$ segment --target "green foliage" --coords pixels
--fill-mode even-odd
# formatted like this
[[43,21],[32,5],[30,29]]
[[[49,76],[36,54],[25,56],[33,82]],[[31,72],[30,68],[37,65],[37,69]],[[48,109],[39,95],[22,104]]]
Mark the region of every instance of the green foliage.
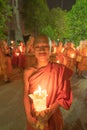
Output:
[[42,28],[44,28],[47,24],[47,19],[46,21],[47,17],[49,10],[47,6],[47,5],[44,0],[39,0],[35,1],[37,0],[33,0],[31,1],[25,0],[24,3],[24,14],[23,15],[25,23],[26,30],[29,32],[39,33]]
[[11,9],[9,5],[8,0],[3,1],[5,0],[0,0],[0,39],[2,39],[6,38],[6,37],[5,33],[8,27],[7,28],[7,23],[9,19],[9,16],[11,16]]
[[66,11],[64,11],[60,8],[53,8],[50,12],[50,22],[49,22],[52,27],[54,30],[56,39],[60,39],[62,41],[64,39],[65,35],[65,33],[64,33],[66,29]]
[[64,11],[60,8],[56,8],[49,10],[47,6],[47,4],[45,0],[41,0],[35,1],[37,0],[28,1],[30,0],[25,0],[24,3],[24,12],[23,16],[25,23],[25,27],[26,27],[25,29],[29,32],[33,32],[34,34],[39,33],[44,33],[51,37],[51,39],[60,39],[62,40],[65,36],[64,31],[65,33],[66,27],[66,16],[65,18],[66,14],[66,11]]
[[82,40],[87,39],[87,0],[82,0],[84,1],[80,0],[77,0],[76,3],[72,8],[73,9],[69,11],[67,15],[67,22],[68,26],[67,31],[67,38],[75,42],[76,45],[78,45],[81,39]]
[[54,40],[55,39],[56,40],[55,32],[54,31],[50,25],[49,25],[47,26],[46,26],[43,28],[42,29],[40,32],[40,33],[45,34],[50,37],[50,38]]

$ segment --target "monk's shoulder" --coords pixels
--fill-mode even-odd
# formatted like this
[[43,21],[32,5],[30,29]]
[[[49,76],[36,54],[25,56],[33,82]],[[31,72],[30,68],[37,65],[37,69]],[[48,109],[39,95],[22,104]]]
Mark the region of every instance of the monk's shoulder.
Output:
[[60,69],[64,68],[64,65],[59,63],[53,63],[54,68],[56,69]]
[[55,68],[58,72],[61,71],[59,72],[64,72],[67,71],[65,72],[71,71],[72,71],[72,70],[68,68],[64,65],[59,63],[53,63],[53,64],[54,70]]
[[30,76],[35,70],[35,68],[34,67],[30,67],[24,70],[24,75],[27,76],[27,75]]

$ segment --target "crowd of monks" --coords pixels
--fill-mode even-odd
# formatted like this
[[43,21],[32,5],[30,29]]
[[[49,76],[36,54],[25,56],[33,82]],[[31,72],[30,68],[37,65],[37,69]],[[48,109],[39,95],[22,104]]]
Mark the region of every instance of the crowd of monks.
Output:
[[82,40],[84,41],[80,41],[79,46],[75,47],[75,44],[71,42],[68,42],[63,45],[63,43],[61,42],[59,42],[58,46],[57,46],[53,44],[55,46],[52,48],[55,48],[51,56],[53,61],[58,63],[63,64],[77,73],[78,77],[82,77],[82,75],[83,71],[87,70],[87,40]]
[[[29,40],[28,40],[25,45],[24,42],[20,41],[21,42],[17,45],[13,44],[9,46],[5,40],[0,40],[0,76],[3,75],[3,78],[5,82],[9,82],[9,79],[11,74],[14,67],[18,67],[20,70],[21,71],[36,63],[36,58],[35,60],[33,49],[33,45],[34,37],[32,36],[30,36]],[[50,43],[51,49],[51,53],[49,61],[54,62],[61,64],[63,64],[71,69],[77,73],[78,77],[81,77],[83,72],[83,71],[87,70],[87,40],[82,40],[84,41],[80,41],[79,45],[76,47],[75,48],[75,44],[71,42],[68,42],[64,44],[62,42],[58,42],[58,44],[57,45],[55,41],[51,41],[51,45]]]

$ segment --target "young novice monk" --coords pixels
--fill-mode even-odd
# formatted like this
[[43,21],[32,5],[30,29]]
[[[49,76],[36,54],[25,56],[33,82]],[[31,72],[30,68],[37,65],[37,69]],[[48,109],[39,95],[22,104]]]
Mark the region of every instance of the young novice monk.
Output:
[[[35,37],[34,42],[34,53],[37,60],[37,64],[31,67],[27,70],[25,70],[24,75],[24,103],[25,111],[27,119],[27,130],[40,130],[40,128],[41,127],[37,126],[38,121],[43,123],[44,125],[44,126],[43,130],[62,130],[63,125],[63,121],[61,112],[60,111],[60,107],[62,107],[65,109],[69,109],[71,105],[72,101],[72,94],[70,84],[70,78],[72,75],[72,70],[71,70],[67,68],[63,65],[55,63],[51,63],[50,60],[50,49],[49,40],[47,36],[45,35],[39,35]],[[29,97],[28,95],[33,93],[38,87],[39,84],[43,90],[44,89],[46,90],[48,95],[47,98],[46,105],[47,109],[38,113],[39,117],[36,116],[36,113],[34,107],[33,102]],[[42,113],[44,113],[44,116],[42,116]]]

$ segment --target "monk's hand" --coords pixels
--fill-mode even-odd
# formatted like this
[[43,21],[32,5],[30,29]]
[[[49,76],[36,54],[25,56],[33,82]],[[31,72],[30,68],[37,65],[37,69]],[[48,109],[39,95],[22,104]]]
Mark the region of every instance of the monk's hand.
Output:
[[38,129],[36,125],[37,123],[37,121],[35,117],[32,117],[31,114],[28,118],[28,121],[31,126],[35,129],[37,130]]
[[42,111],[37,112],[36,110],[36,116],[39,121],[44,123],[45,124],[49,119],[52,115],[52,113],[50,109],[51,108],[48,108]]
[[58,102],[55,102],[55,103],[49,106],[49,108],[52,114],[56,113],[55,112],[58,108],[60,106]]

